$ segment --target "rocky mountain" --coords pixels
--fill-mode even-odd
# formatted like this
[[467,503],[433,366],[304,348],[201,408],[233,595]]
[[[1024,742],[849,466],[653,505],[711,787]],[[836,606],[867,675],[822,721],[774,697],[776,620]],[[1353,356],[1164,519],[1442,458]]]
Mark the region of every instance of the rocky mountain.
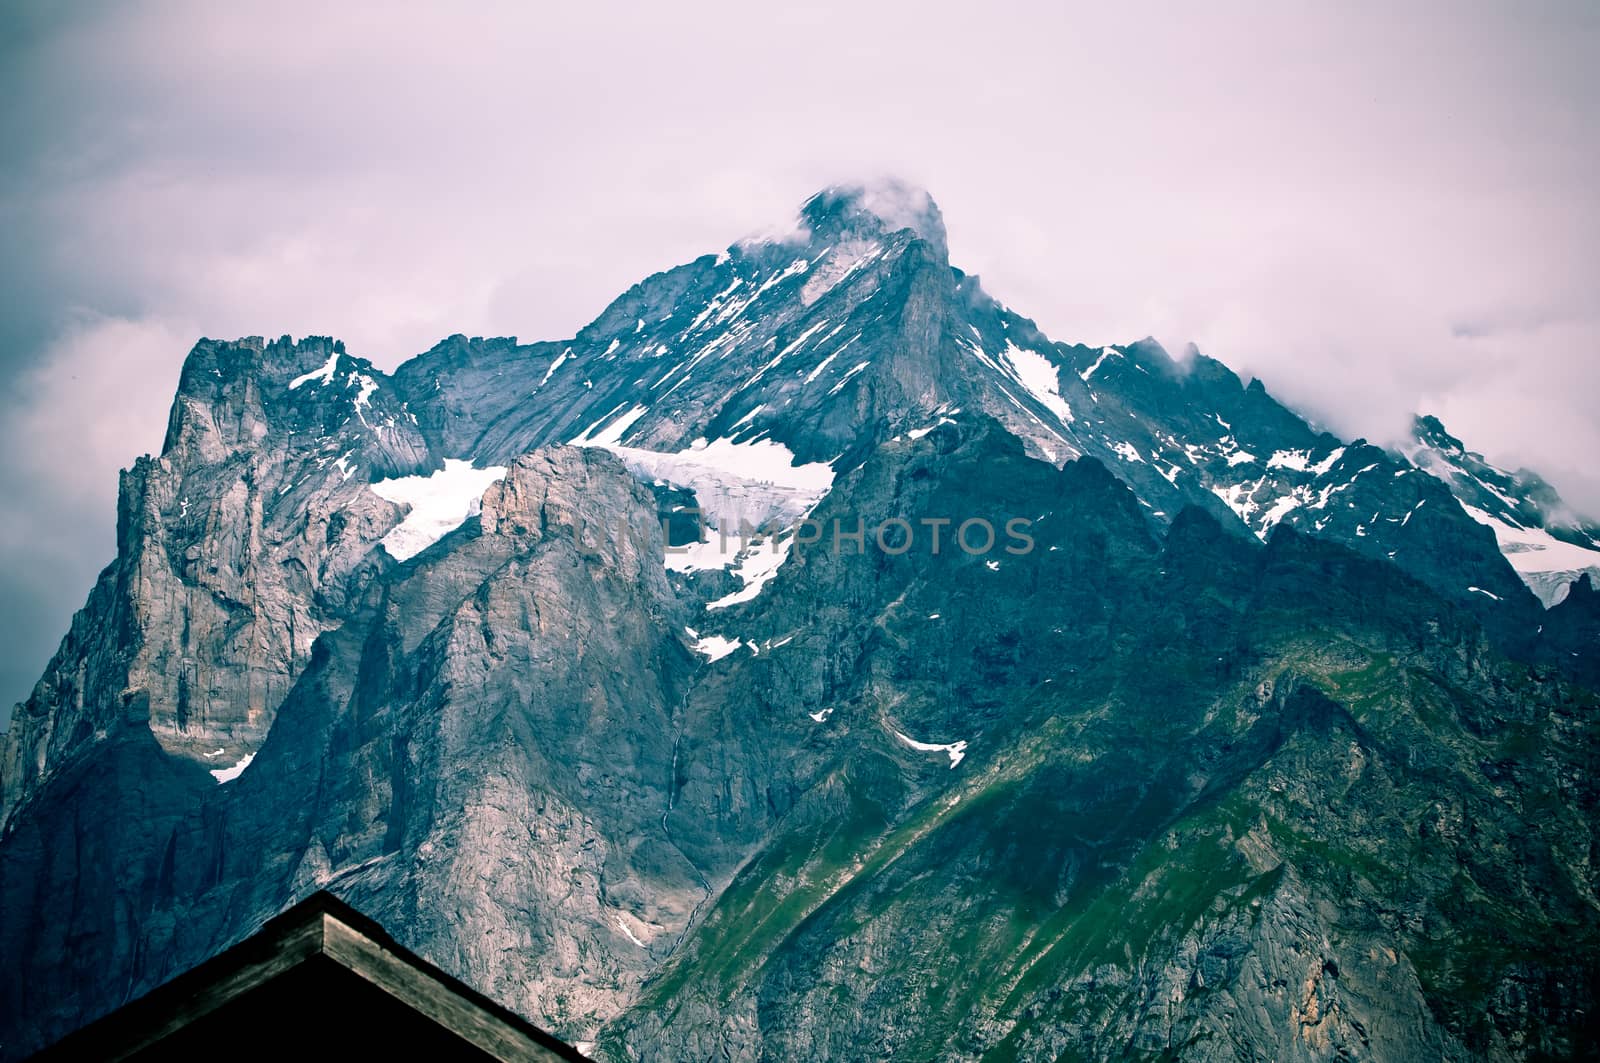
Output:
[[123,473],[117,551],[0,748],[0,1039],[8,1058],[23,1054],[216,953],[310,890],[333,888],[433,962],[605,1059],[1510,1058],[1572,1058],[1592,1049],[1597,977],[1600,594],[1586,572],[1598,539],[1540,479],[1496,470],[1425,418],[1403,448],[1333,438],[1204,354],[1173,358],[1151,341],[1095,349],[1054,342],[949,262],[942,219],[925,192],[891,184],[825,190],[804,204],[792,233],[745,241],[640,282],[569,341],[450,338],[387,375],[330,339],[200,341],[183,369],[163,452]]
[[1600,581],[1600,524],[1576,514],[1538,474],[1526,469],[1511,472],[1495,467],[1449,434],[1437,418],[1425,416],[1416,418],[1411,439],[1398,450],[1410,461],[1447,484],[1470,516],[1494,530],[1498,544],[1520,576],[1548,607],[1559,603],[1582,574]]

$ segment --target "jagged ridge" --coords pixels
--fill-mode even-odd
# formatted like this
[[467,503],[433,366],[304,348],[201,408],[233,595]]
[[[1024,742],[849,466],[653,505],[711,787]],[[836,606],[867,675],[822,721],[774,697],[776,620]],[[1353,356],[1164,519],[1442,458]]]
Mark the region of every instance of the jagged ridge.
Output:
[[[950,1045],[996,1059],[1173,1051],[1193,1058],[1571,1054],[1594,989],[1595,592],[1587,580],[1546,612],[1446,484],[1402,455],[1325,435],[1208,357],[1179,364],[1150,342],[1092,350],[1053,343],[949,263],[937,207],[904,188],[829,190],[808,201],[793,235],[738,244],[641,282],[567,343],[451,338],[387,376],[326,339],[200,343],[185,366],[164,452],[125,475],[117,557],[5,741],[0,904],[6,1049],[39,1043],[208,955],[305,891],[329,885],[384,919],[400,939],[533,1018],[622,1058],[934,1056]],[[808,548],[792,528],[675,563],[688,504],[863,531],[861,552]],[[867,529],[892,516],[910,523],[1024,519],[1033,548],[890,552]],[[386,547],[463,460],[497,468],[481,503],[413,529],[401,559]],[[414,475],[412,511],[369,488]]]

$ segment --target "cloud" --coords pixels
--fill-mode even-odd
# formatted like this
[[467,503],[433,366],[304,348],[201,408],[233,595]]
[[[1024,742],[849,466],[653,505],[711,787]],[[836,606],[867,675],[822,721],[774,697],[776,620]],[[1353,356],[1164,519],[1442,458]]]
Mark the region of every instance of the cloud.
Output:
[[[48,449],[7,445],[0,472],[8,497],[0,557],[3,606],[5,630],[61,632],[93,569],[109,559],[115,470],[158,443],[179,360],[197,336],[333,334],[388,367],[450,333],[569,336],[637,279],[791,218],[801,200],[829,184],[898,173],[932,190],[945,217],[953,261],[1058,338],[1104,344],[1154,334],[1176,351],[1190,339],[1344,433],[1381,437],[1424,402],[1473,447],[1544,470],[1581,505],[1600,511],[1586,398],[1596,393],[1599,206],[1589,187],[1600,160],[1600,83],[1592,74],[1600,10],[1577,2],[1513,9],[1461,3],[1324,8],[1237,2],[1202,7],[944,3],[642,6],[176,3],[156,5],[10,5],[0,17],[0,228],[0,420],[49,435]],[[49,651],[33,636],[0,663],[0,701],[21,695]],[[98,358],[130,393],[81,380]]]
[[0,646],[0,689],[8,694],[6,709],[29,690],[66,628],[67,616],[82,603],[99,569],[114,555],[117,472],[139,454],[159,449],[178,368],[194,327],[188,323],[81,316],[44,352],[37,366],[23,373],[16,389],[29,400],[13,404],[0,424],[0,446],[7,458],[0,466],[0,559]]

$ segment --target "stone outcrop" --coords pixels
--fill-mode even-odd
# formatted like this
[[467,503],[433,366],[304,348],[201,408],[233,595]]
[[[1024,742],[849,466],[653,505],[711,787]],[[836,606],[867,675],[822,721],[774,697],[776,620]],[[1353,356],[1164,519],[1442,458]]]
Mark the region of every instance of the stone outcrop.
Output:
[[[0,747],[0,1057],[15,1058],[197,964],[318,888],[346,897],[430,961],[603,1059],[1574,1058],[1585,1052],[1599,976],[1599,596],[1586,578],[1546,611],[1445,479],[1394,452],[1325,435],[1209,358],[1178,364],[1149,342],[1095,350],[1054,343],[950,264],[937,207],[909,189],[831,189],[808,202],[793,235],[741,244],[637,284],[569,342],[453,337],[388,375],[329,340],[200,342],[184,367],[164,449],[123,474],[117,552]],[[809,519],[726,556],[690,543],[696,504]],[[1505,516],[1554,523],[1560,501],[1532,478],[1508,479],[1474,459],[1450,466],[1483,489],[1538,491]]]

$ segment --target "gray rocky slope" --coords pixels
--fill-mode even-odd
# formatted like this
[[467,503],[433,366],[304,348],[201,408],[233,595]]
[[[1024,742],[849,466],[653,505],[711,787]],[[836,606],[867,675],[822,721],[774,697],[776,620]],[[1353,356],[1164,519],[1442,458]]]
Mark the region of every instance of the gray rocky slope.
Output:
[[[1054,343],[948,263],[938,208],[913,189],[831,189],[808,201],[791,236],[743,243],[641,282],[568,342],[452,338],[387,375],[328,340],[200,342],[185,364],[163,452],[123,474],[117,552],[0,749],[0,1037],[13,1057],[202,961],[311,889],[332,887],[452,973],[608,1059],[1578,1057],[1593,1047],[1600,594],[1587,578],[1548,589],[1596,540],[1535,477],[1501,474],[1424,422],[1415,445],[1392,450],[1325,434],[1204,355],[1175,362],[1151,342],[1096,349]],[[983,552],[955,534],[969,517],[1006,530]],[[712,547],[742,524],[766,524],[756,539]],[[717,525],[695,549],[690,505]]]

